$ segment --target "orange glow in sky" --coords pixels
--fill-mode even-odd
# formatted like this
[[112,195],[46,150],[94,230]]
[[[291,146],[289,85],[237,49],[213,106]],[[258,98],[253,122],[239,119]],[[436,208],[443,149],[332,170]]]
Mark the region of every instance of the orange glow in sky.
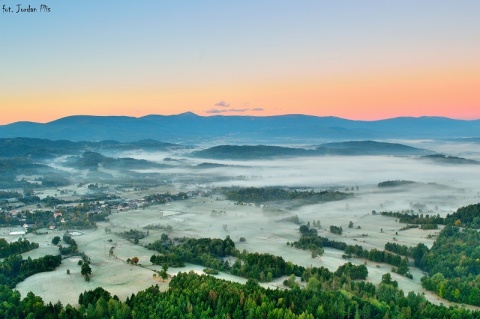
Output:
[[[362,75],[317,79],[280,79],[276,82],[264,83],[239,83],[213,86],[201,85],[177,88],[173,87],[155,88],[134,88],[93,90],[84,92],[80,91],[43,92],[27,95],[12,95],[1,100],[3,104],[12,106],[9,110],[3,111],[2,124],[25,119],[38,122],[46,122],[74,114],[99,115],[124,115],[138,117],[151,114],[176,114],[191,111],[204,116],[219,115],[252,115],[261,116],[298,113],[322,116],[335,116],[353,119],[370,120],[403,116],[441,116],[468,119],[480,118],[480,95],[479,91],[480,71],[471,68],[463,70],[434,70],[420,71],[409,74],[382,74]],[[208,113],[210,109],[226,110],[221,113]],[[226,106],[215,106],[220,100],[224,100]]]

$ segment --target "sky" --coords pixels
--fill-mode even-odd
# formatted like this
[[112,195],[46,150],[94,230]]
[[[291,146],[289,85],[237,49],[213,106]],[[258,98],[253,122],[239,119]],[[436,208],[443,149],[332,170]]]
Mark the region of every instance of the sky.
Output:
[[[204,116],[221,115],[247,115],[264,116],[286,114],[305,114],[363,120],[372,120],[404,116],[442,116],[461,119],[480,119],[480,0],[369,1],[347,0],[342,1],[298,0],[227,1],[223,0],[142,0],[136,1],[86,0],[0,0],[0,124],[22,121],[48,122],[69,115],[124,115],[137,117],[153,114],[167,115],[191,112]],[[18,3],[23,8],[35,8],[38,12],[18,12]],[[51,12],[40,12],[41,4],[48,6]]]

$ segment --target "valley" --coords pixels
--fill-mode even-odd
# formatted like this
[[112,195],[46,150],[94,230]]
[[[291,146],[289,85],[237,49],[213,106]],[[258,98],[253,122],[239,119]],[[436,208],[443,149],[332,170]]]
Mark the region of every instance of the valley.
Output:
[[[40,244],[39,248],[23,254],[24,259],[58,254],[58,246],[51,243],[54,237],[71,233],[79,249],[88,259],[92,272],[88,282],[80,273],[79,259],[86,258],[75,254],[64,255],[60,266],[53,271],[38,273],[19,283],[16,288],[24,297],[30,290],[47,302],[78,305],[78,294],[101,286],[122,300],[157,283],[161,290],[167,290],[170,279],[162,280],[157,276],[163,266],[151,264],[150,258],[156,252],[145,248],[167,234],[169,238],[230,238],[238,251],[275,255],[301,267],[324,267],[333,272],[346,262],[366,266],[368,272],[367,281],[377,285],[388,272],[403,291],[424,294],[426,299],[435,304],[451,305],[449,301],[422,287],[421,278],[426,274],[409,260],[408,265],[412,279],[392,272],[392,265],[356,257],[345,259],[341,250],[327,247],[315,257],[310,250],[294,248],[288,244],[300,240],[300,225],[314,225],[318,236],[350,245],[361,245],[363,249],[383,251],[389,242],[412,247],[422,243],[431,249],[443,225],[433,229],[407,228],[394,217],[383,216],[379,212],[402,212],[445,217],[460,207],[480,202],[478,179],[471,169],[477,165],[467,162],[443,163],[424,160],[417,156],[370,155],[289,157],[245,160],[207,159],[190,156],[191,148],[159,151],[128,150],[92,157],[89,152],[74,156],[81,161],[63,156],[40,161],[47,169],[45,175],[38,171],[32,176],[27,171],[15,178],[29,184],[32,202],[5,200],[2,205],[2,214],[13,217],[13,212],[38,210],[62,214],[63,220],[50,220],[43,229],[39,224],[22,236],[21,223],[6,225],[0,231],[10,243],[22,238]],[[299,198],[315,192],[329,192],[348,195],[322,201],[301,199],[261,200],[227,200],[229,192],[250,187],[285,190]],[[70,181],[65,185],[46,187],[39,185],[53,168],[55,175]],[[188,263],[183,267],[168,267],[169,276],[192,270],[200,274],[204,273],[204,266]],[[260,284],[266,288],[290,289],[283,283],[289,276],[282,276]],[[146,237],[134,241],[119,235],[129,231],[145,232]],[[220,271],[218,278],[245,283],[245,278]],[[89,222],[84,224],[71,222],[84,214]],[[330,226],[342,227],[342,234],[332,233]],[[13,188],[20,195],[25,189]],[[469,148],[469,152],[480,152],[477,148]],[[136,264],[127,262],[136,257]],[[404,183],[385,181],[410,181]]]

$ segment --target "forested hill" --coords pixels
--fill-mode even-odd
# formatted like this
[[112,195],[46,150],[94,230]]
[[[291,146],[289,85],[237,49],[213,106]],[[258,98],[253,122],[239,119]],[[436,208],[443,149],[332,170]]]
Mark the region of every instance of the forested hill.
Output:
[[95,152],[91,152],[87,151],[80,156],[72,156],[67,158],[64,165],[78,169],[89,169],[95,171],[99,168],[99,164],[108,169],[137,169],[160,168],[164,167],[167,165],[148,161],[147,160],[130,158],[117,158],[107,157]]
[[26,186],[25,181],[21,181],[16,180],[17,175],[22,174],[28,174],[33,175],[40,174],[40,175],[48,173],[51,178],[55,175],[55,170],[45,165],[38,164],[34,163],[31,159],[25,158],[0,158],[0,189],[6,189],[14,187],[22,188]]
[[179,147],[178,145],[151,140],[142,140],[134,142],[128,142],[124,143],[112,140],[95,142],[90,142],[86,141],[80,142],[74,142],[67,140],[53,140],[34,138],[26,138],[18,137],[16,138],[0,138],[1,157],[30,157],[36,159],[44,159],[64,155],[76,155],[86,150],[107,151],[147,150],[149,151],[162,150],[169,148]]
[[353,197],[353,193],[347,193],[336,191],[325,191],[303,190],[290,189],[279,187],[267,187],[261,188],[250,187],[246,188],[227,188],[223,190],[223,192],[227,199],[238,202],[253,203],[260,204],[258,203],[276,202],[288,200],[304,201],[312,203],[315,202],[323,202],[340,200]]
[[251,146],[245,145],[241,146],[233,145],[221,145],[199,151],[192,152],[192,155],[196,157],[218,159],[259,159],[276,157],[299,156],[312,156],[317,154],[317,152],[313,150],[309,150],[301,148],[296,148],[273,146],[261,145]]
[[450,156],[441,154],[431,154],[433,155],[428,155],[421,157],[421,159],[425,159],[444,164],[460,164],[479,165],[480,163],[480,162],[475,160],[454,156]]
[[132,141],[147,139],[159,139],[167,141],[196,143],[211,139],[225,139],[258,143],[265,143],[265,141],[288,142],[295,140],[319,140],[383,139],[402,138],[456,138],[480,136],[480,120],[468,121],[437,117],[405,117],[374,121],[358,121],[332,117],[321,117],[302,115],[289,115],[257,117],[253,116],[211,116],[205,117],[190,113],[169,116],[151,115],[138,118],[123,116],[70,116],[47,123],[19,122],[0,126],[0,137],[37,137],[55,140],[64,139],[75,141],[90,141],[109,140]]
[[194,157],[220,159],[256,159],[277,157],[300,156],[346,155],[400,155],[404,156],[409,155],[421,155],[432,154],[433,152],[428,150],[411,147],[406,145],[372,141],[352,141],[348,142],[322,144],[314,149],[297,148],[276,146],[260,145],[253,146],[247,145],[240,146],[234,145],[221,145],[199,151],[191,152]]
[[364,141],[352,141],[322,144],[317,149],[318,151],[322,151],[327,154],[340,155],[424,155],[433,154],[434,152],[409,146],[403,144],[382,142],[368,140]]

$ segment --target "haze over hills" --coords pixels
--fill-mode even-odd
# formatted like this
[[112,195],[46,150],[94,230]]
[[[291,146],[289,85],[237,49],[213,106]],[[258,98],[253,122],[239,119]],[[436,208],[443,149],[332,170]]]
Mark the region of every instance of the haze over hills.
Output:
[[480,136],[480,120],[460,120],[438,117],[403,117],[374,121],[358,121],[332,117],[320,117],[304,115],[287,115],[262,117],[248,116],[218,116],[202,117],[190,112],[171,116],[151,115],[138,118],[123,116],[70,116],[47,123],[19,122],[0,126],[0,137],[34,137],[54,140],[89,141],[114,140],[125,142],[152,139],[180,143],[197,143],[213,139],[222,139],[244,143],[252,143],[266,141],[280,143],[302,140],[341,140],[415,138],[468,138]]

